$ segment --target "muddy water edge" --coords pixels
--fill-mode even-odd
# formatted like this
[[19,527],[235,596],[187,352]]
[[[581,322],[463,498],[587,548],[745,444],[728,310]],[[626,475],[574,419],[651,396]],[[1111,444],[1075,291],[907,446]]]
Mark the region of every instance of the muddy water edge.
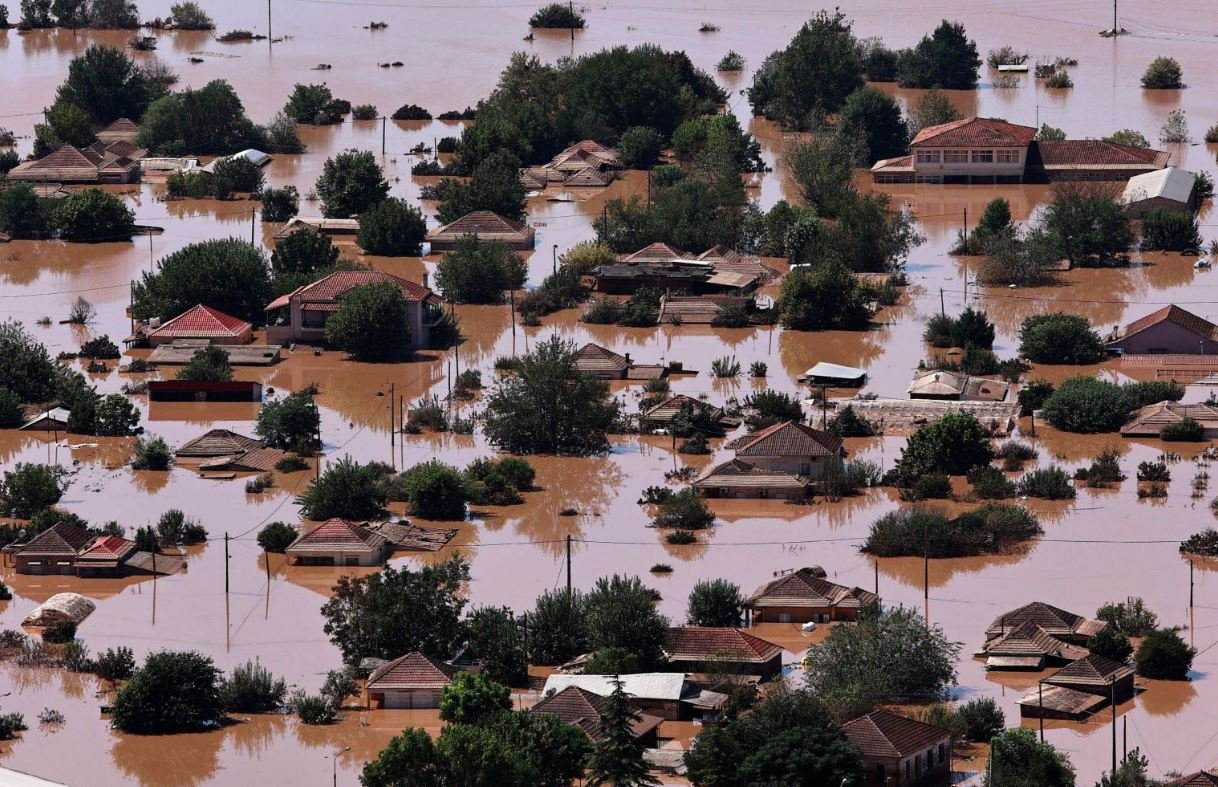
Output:
[[[1197,570],[1194,608],[1189,610],[1189,568],[1172,543],[1212,523],[1206,500],[1191,498],[1192,458],[1175,463],[1167,500],[1139,502],[1132,479],[1115,490],[1083,490],[1071,506],[1030,501],[1045,523],[1046,538],[1019,555],[931,562],[927,590],[919,560],[870,560],[856,551],[872,519],[898,505],[886,490],[832,504],[797,507],[770,501],[715,501],[719,525],[690,547],[664,545],[635,500],[667,470],[726,458],[677,456],[666,439],[618,438],[607,457],[536,460],[539,487],[523,505],[477,511],[452,544],[472,560],[471,603],[527,609],[537,594],[564,581],[563,539],[575,535],[573,582],[583,589],[610,572],[641,574],[664,596],[659,606],[674,622],[683,619],[686,594],[698,579],[724,577],[750,590],[780,569],[820,563],[836,581],[878,588],[886,603],[922,606],[968,654],[979,648],[986,625],[1001,612],[1037,598],[1086,615],[1105,602],[1137,594],[1202,650],[1189,684],[1155,683],[1117,711],[1128,723],[1128,743],[1150,756],[1152,774],[1216,766],[1218,573]],[[85,593],[99,605],[79,633],[93,653],[123,644],[142,656],[158,648],[199,649],[225,668],[256,657],[291,683],[314,692],[340,655],[322,634],[319,611],[337,572],[267,563],[253,538],[262,522],[300,519],[293,499],[313,471],[277,476],[274,489],[248,496],[240,480],[207,480],[184,468],[165,474],[135,472],[126,466],[131,441],[2,432],[0,463],[59,461],[74,473],[62,505],[94,523],[115,519],[131,530],[175,506],[203,520],[213,541],[188,553],[186,572],[156,580],[86,581],[0,572],[15,598],[0,605],[0,628],[15,628],[32,607],[63,589]],[[809,11],[791,0],[771,0],[759,8],[654,0],[591,9],[588,30],[523,41],[531,8],[509,5],[364,6],[320,0],[273,6],[275,43],[220,44],[205,33],[164,33],[157,52],[193,87],[218,78],[230,80],[256,122],[271,118],[296,83],[326,81],[337,96],[390,111],[411,102],[437,112],[470,106],[490,90],[512,51],[526,49],[548,61],[609,46],[650,42],[685,51],[708,71],[729,48],[744,54],[751,68],[790,38]],[[1006,196],[1018,221],[1031,218],[1048,194],[1041,186],[889,186],[884,189],[915,212],[927,241],[910,258],[907,297],[866,332],[787,333],[779,329],[715,330],[694,326],[629,329],[582,325],[573,311],[553,315],[539,328],[513,327],[508,307],[457,307],[466,336],[459,362],[491,379],[495,356],[522,352],[555,331],[580,343],[595,340],[645,363],[675,360],[703,373],[674,380],[673,389],[723,402],[760,386],[795,392],[794,377],[818,360],[866,366],[869,392],[900,398],[920,358],[922,325],[943,303],[950,314],[969,302],[985,307],[998,326],[998,355],[1013,355],[1019,322],[1029,314],[1065,309],[1108,328],[1171,302],[1218,319],[1218,282],[1177,255],[1147,255],[1128,269],[1070,272],[1058,286],[1019,291],[964,288],[971,262],[946,256],[966,211],[975,217],[993,196]],[[1041,56],[1076,56],[1073,91],[1048,91],[1025,78],[1018,89],[994,89],[984,68],[980,89],[950,96],[963,112],[1062,127],[1075,139],[1133,127],[1153,140],[1170,109],[1186,109],[1196,138],[1218,117],[1218,94],[1204,84],[1217,61],[1218,10],[1199,2],[1122,2],[1122,25],[1135,34],[1110,41],[1095,34],[1112,23],[1106,8],[1079,0],[1012,6],[992,0],[930,8],[911,0],[877,6],[854,0],[841,4],[861,35],[908,47],[943,17],[962,20],[982,51],[1007,43]],[[340,784],[356,784],[358,769],[404,726],[438,727],[435,716],[405,711],[353,712],[338,726],[311,729],[290,718],[260,717],[209,734],[145,737],[114,734],[99,714],[99,686],[88,676],[19,668],[0,664],[0,708],[34,718],[46,706],[65,713],[66,725],[33,729],[0,747],[0,763],[73,785],[321,783],[335,751],[352,746],[337,762]],[[129,283],[155,260],[194,241],[231,236],[271,241],[251,202],[162,202],[162,185],[120,187],[142,223],[163,227],[165,233],[121,244],[10,243],[0,247],[0,314],[20,320],[56,354],[95,334],[126,336]],[[432,353],[401,365],[365,365],[302,350],[271,369],[239,369],[281,392],[319,385],[326,463],[344,455],[407,466],[434,456],[460,466],[493,452],[480,436],[409,435],[390,448],[388,386],[408,401],[444,390],[452,353]],[[18,133],[21,154],[72,57],[96,41],[124,46],[127,33],[0,31],[0,124]],[[553,253],[592,236],[590,222],[605,199],[640,189],[637,175],[575,202],[529,201],[539,243],[529,262],[531,286],[548,274]],[[373,121],[302,130],[308,153],[277,157],[267,170],[268,182],[309,192],[327,157],[348,147],[381,151],[382,127]],[[149,430],[177,445],[214,426],[250,432],[255,407],[137,402]],[[1163,449],[1158,443],[1062,435],[1037,427],[1040,462],[1075,466],[1114,444],[1127,474]],[[388,123],[383,162],[394,195],[417,200],[420,184],[410,178],[411,147],[459,133],[459,123]],[[1110,762],[1111,732],[1106,714],[1086,724],[1051,724],[1046,732],[1090,784]],[[997,677],[966,655],[959,666],[959,697],[993,696],[1016,724],[1018,699],[1039,676]],[[781,165],[787,138],[767,123],[750,122],[772,171],[751,194],[764,207],[793,194]],[[1148,95],[1137,81],[1149,60],[1162,53],[1177,57],[1192,88]],[[220,29],[266,30],[265,7],[222,0],[207,7]],[[711,381],[710,361],[725,354],[770,365],[767,380]],[[98,318],[83,330],[34,324],[43,315],[59,320],[79,294],[98,306]],[[434,270],[435,259],[366,258],[350,247],[350,255],[415,281]],[[895,436],[850,442],[851,453],[891,466],[904,440]],[[1214,172],[1214,146],[1172,146],[1173,164]],[[768,632],[797,658],[807,641],[794,629]],[[125,379],[114,372],[92,378],[102,392],[118,391]],[[168,0],[140,4],[144,18],[168,14]],[[748,125],[748,101],[735,93],[729,106]],[[225,596],[224,532],[234,536],[227,565],[231,593]],[[734,92],[750,83],[748,71],[722,80]],[[645,572],[657,561],[673,564],[673,574],[651,577]],[[631,407],[640,393],[636,386],[613,391]],[[1078,371],[1047,368],[1032,373],[1058,380]],[[1202,212],[1203,235],[1215,237],[1210,210]],[[1081,371],[1120,377],[1117,365]],[[390,23],[385,31],[363,29],[373,19]],[[698,33],[702,22],[717,24],[720,33]],[[906,102],[918,93],[885,87]]]

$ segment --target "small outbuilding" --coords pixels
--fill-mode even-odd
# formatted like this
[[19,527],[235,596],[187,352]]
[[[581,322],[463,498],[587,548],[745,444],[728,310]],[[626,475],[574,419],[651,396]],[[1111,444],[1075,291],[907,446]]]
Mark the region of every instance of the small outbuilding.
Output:
[[690,720],[697,717],[714,718],[727,700],[727,696],[720,693],[702,690],[689,681],[684,673],[640,673],[618,675],[563,674],[558,673],[548,676],[543,689],[543,697],[550,697],[571,686],[576,686],[601,697],[606,697],[614,691],[615,681],[620,680],[624,691],[629,697],[630,705],[641,712],[668,720]]
[[66,408],[60,407],[53,407],[40,412],[31,418],[19,428],[20,430],[41,431],[66,431],[71,415],[70,411]]
[[984,401],[1001,402],[1012,398],[1012,385],[1003,381],[946,370],[928,370],[917,373],[907,390],[908,396],[912,399],[951,401]]
[[1130,177],[1119,200],[1131,216],[1141,217],[1153,210],[1164,209],[1192,212],[1195,204],[1195,190],[1196,176],[1191,172],[1172,166]]
[[866,381],[867,374],[865,369],[824,362],[819,362],[804,372],[801,378],[806,384],[814,386],[845,387],[861,387]]
[[370,707],[374,702],[382,709],[425,709],[438,708],[444,688],[448,686],[457,670],[452,666],[433,660],[418,652],[412,652],[384,664],[374,670],[369,676],[366,686]]

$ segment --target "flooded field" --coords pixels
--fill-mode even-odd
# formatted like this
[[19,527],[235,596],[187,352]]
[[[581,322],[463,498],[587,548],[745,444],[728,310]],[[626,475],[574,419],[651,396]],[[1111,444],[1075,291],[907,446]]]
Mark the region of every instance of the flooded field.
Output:
[[[795,506],[773,501],[712,501],[720,523],[690,547],[664,544],[636,499],[668,470],[726,459],[676,455],[668,438],[618,438],[601,458],[534,458],[538,488],[518,507],[479,508],[440,557],[458,549],[472,559],[471,603],[530,608],[536,595],[565,581],[564,539],[573,535],[573,584],[584,589],[606,573],[640,574],[664,596],[659,607],[675,622],[683,619],[687,593],[699,579],[723,577],[750,591],[780,570],[819,564],[834,581],[878,590],[886,604],[928,605],[929,618],[963,645],[958,696],[997,698],[1013,726],[1020,719],[1016,702],[1042,674],[989,675],[971,655],[996,615],[1036,599],[1090,616],[1100,604],[1137,595],[1200,650],[1189,683],[1142,681],[1145,691],[1118,709],[1132,746],[1150,757],[1152,775],[1218,766],[1218,572],[1198,567],[1190,610],[1190,566],[1177,552],[1178,541],[1214,522],[1206,497],[1191,499],[1192,455],[1174,465],[1167,500],[1138,500],[1133,468],[1164,450],[1159,442],[1059,434],[1036,425],[1040,462],[1075,467],[1110,445],[1119,448],[1128,480],[1116,490],[1082,490],[1071,505],[1033,501],[1047,536],[1016,556],[930,561],[928,590],[919,559],[871,560],[856,550],[873,519],[899,505],[889,489],[827,505]],[[295,0],[273,6],[275,43],[222,44],[203,33],[161,33],[158,54],[179,72],[182,86],[229,79],[258,123],[277,112],[294,84],[326,81],[337,96],[389,111],[410,102],[438,112],[463,108],[489,93],[512,51],[525,49],[548,61],[613,45],[653,42],[684,51],[708,71],[729,48],[747,57],[748,71],[718,79],[734,93],[729,106],[761,141],[769,172],[749,194],[764,207],[792,193],[781,166],[787,139],[771,125],[747,119],[750,69],[788,40],[811,11],[793,0],[763,0],[762,5],[650,0],[590,7],[586,31],[526,35],[531,5],[488,3],[392,3]],[[277,474],[274,489],[246,495],[242,480],[205,480],[187,468],[151,474],[126,467],[131,440],[0,431],[0,463],[59,461],[74,472],[62,506],[95,523],[116,519],[130,531],[177,507],[205,523],[212,541],[188,551],[186,572],[154,580],[81,580],[0,573],[15,599],[0,603],[0,628],[14,628],[33,607],[58,591],[77,590],[98,602],[79,634],[93,653],[124,644],[141,656],[159,648],[200,650],[225,669],[255,657],[290,683],[314,692],[341,657],[323,634],[319,611],[338,570],[268,564],[253,537],[265,522],[299,520],[295,497],[314,473]],[[868,368],[867,392],[901,398],[924,349],[922,326],[943,305],[952,314],[969,302],[984,307],[998,328],[998,356],[1013,356],[1022,318],[1054,309],[1080,313],[1104,330],[1171,302],[1218,320],[1218,273],[1193,270],[1193,258],[1164,254],[1141,256],[1127,269],[1072,271],[1051,288],[990,290],[968,283],[970,261],[946,255],[967,210],[974,217],[995,195],[1009,199],[1015,220],[1027,221],[1049,194],[1045,186],[925,186],[882,187],[915,212],[926,241],[909,259],[906,299],[883,312],[870,331],[809,333],[682,326],[636,329],[584,325],[574,309],[546,317],[541,328],[514,327],[508,305],[456,307],[464,335],[459,362],[491,379],[494,357],[521,353],[555,332],[578,342],[595,341],[643,363],[678,361],[701,374],[674,379],[673,390],[722,402],[762,386],[795,392],[795,377],[820,360]],[[1081,2],[868,3],[842,2],[861,36],[881,36],[891,46],[910,46],[943,17],[962,20],[982,53],[1007,42],[1036,56],[1076,56],[1073,91],[1045,91],[1026,76],[1018,89],[994,89],[984,66],[978,90],[950,95],[962,111],[1026,124],[1051,123],[1078,139],[1133,127],[1153,140],[1170,109],[1186,109],[1195,139],[1217,120],[1218,8],[1203,2],[1123,2],[1120,23],[1133,34],[1110,41],[1095,34],[1112,22],[1105,4]],[[361,765],[405,726],[439,727],[436,717],[408,711],[350,712],[340,725],[308,728],[289,717],[261,717],[208,734],[139,737],[112,732],[98,710],[104,699],[91,676],[23,669],[0,663],[0,710],[22,712],[31,723],[46,706],[63,711],[68,722],[55,730],[32,725],[18,740],[0,744],[0,764],[73,785],[327,784],[336,751],[339,784],[354,785]],[[90,335],[127,336],[129,284],[155,260],[197,240],[233,236],[271,242],[250,201],[162,201],[163,185],[122,186],[140,222],[166,231],[127,243],[84,245],[22,241],[0,245],[0,317],[17,317],[54,353],[74,350]],[[239,367],[238,374],[284,392],[318,384],[325,463],[346,455],[406,467],[434,456],[460,466],[493,452],[481,435],[405,435],[391,445],[389,385],[408,402],[446,389],[451,353],[432,352],[397,365],[360,364],[301,349],[270,369]],[[17,132],[22,155],[71,58],[95,40],[123,46],[129,33],[0,30],[0,125]],[[647,188],[633,175],[575,202],[529,201],[538,249],[528,258],[530,287],[550,272],[554,254],[594,235],[590,223],[605,199]],[[327,157],[348,148],[382,150],[379,121],[301,129],[307,154],[275,157],[267,182],[310,191]],[[215,426],[251,433],[257,405],[152,403],[137,399],[148,431],[178,445]],[[388,122],[383,163],[394,196],[417,200],[410,148],[459,133],[459,123]],[[1084,785],[1109,766],[1112,740],[1107,711],[1085,724],[1049,723],[1046,738],[1071,756]],[[1190,89],[1145,93],[1138,80],[1148,61],[1162,53],[1179,59]],[[219,29],[267,30],[264,6],[220,0],[207,6]],[[723,354],[770,365],[767,380],[712,381],[709,363]],[[364,257],[349,245],[345,253],[414,281],[434,272],[436,259]],[[892,466],[902,437],[849,440],[850,454]],[[1171,145],[1172,164],[1215,173],[1215,145]],[[95,321],[83,328],[56,324],[82,294],[99,309]],[[793,627],[767,632],[797,660],[808,641]],[[91,377],[102,393],[118,391],[125,378],[116,372]],[[1030,373],[1053,380],[1097,369],[1050,367]],[[168,0],[140,3],[143,19],[168,13]],[[634,410],[640,388],[619,386],[613,392]],[[1201,215],[1203,236],[1218,237],[1209,207]],[[674,565],[670,575],[646,574],[657,561]],[[1192,387],[1186,401],[1202,401],[1209,391]],[[320,215],[318,203],[302,203],[302,215]],[[703,21],[721,26],[720,33],[698,33]],[[906,102],[919,94],[884,86]],[[388,22],[388,30],[362,29],[371,20]],[[1112,361],[1100,373],[1123,374]]]

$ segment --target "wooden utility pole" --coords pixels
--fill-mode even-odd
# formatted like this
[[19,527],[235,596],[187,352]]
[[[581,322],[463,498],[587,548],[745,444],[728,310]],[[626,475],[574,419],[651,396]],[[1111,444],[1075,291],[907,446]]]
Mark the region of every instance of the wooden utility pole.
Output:
[[510,289],[510,313],[512,332],[513,339],[516,334],[515,305],[514,307],[514,289]]
[[271,574],[269,564],[269,552],[264,550],[264,563],[266,571],[266,575],[268,584],[268,597],[269,595],[269,586],[271,579]]
[[1189,605],[1190,611],[1194,608],[1194,570],[1195,566],[1194,562],[1190,557],[1189,564],[1190,569],[1189,574]]
[[268,45],[273,42],[272,23],[272,9],[271,0],[267,0],[268,29]]
[[879,567],[878,556],[874,561],[874,591],[877,596],[879,595]]
[[390,429],[391,455],[395,444],[395,424],[394,405],[396,400],[395,383],[391,383],[390,390],[389,406],[390,420]]
[[386,155],[386,134],[387,118],[383,114],[381,118],[382,122],[382,155]]
[[255,216],[256,212],[255,209],[251,208],[251,246],[255,246]]
[[571,547],[572,538],[569,534],[565,537],[566,555],[566,588],[569,599],[572,589]]
[[1113,25],[1112,29],[1113,37],[1115,37],[1119,34],[1118,21],[1118,0],[1113,0]]
[[1112,731],[1111,773],[1115,774],[1117,767],[1117,741],[1116,718],[1115,685],[1115,677],[1110,682],[1111,723]]
[[1043,745],[1044,742],[1044,717],[1043,712],[1044,708],[1043,703],[1043,679],[1038,684],[1039,726],[1040,736],[1040,740]]
[[941,315],[945,316],[944,291],[941,287],[939,290],[941,306]]
[[229,566],[229,535],[226,530],[224,538],[225,552],[225,589],[226,597],[230,589]]

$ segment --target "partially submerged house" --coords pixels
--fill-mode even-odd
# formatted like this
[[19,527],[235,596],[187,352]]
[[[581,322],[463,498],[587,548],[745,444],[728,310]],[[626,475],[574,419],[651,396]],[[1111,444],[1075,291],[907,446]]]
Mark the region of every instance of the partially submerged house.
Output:
[[1206,439],[1218,438],[1218,406],[1203,403],[1191,404],[1182,404],[1171,401],[1164,401],[1139,408],[1121,428],[1120,433],[1123,437],[1139,437],[1155,439],[1159,438],[1164,427],[1180,422],[1187,418],[1196,421],[1202,426]]
[[599,266],[592,271],[596,291],[609,294],[633,294],[644,287],[668,292],[679,291],[687,295],[744,295],[755,289],[759,283],[772,277],[772,273],[758,263],[746,265],[738,254],[717,246],[697,256],[682,251],[664,243],[653,243],[630,254],[620,255],[617,263]]
[[229,156],[221,156],[208,163],[200,168],[203,172],[213,173],[217,165],[223,161],[235,159],[244,159],[259,167],[265,167],[274,159],[271,155],[265,152],[250,148],[251,149],[245,149]]
[[737,628],[684,626],[667,628],[664,636],[663,649],[672,668],[682,673],[721,672],[739,675],[753,675],[765,680],[779,676],[782,670],[782,647]]
[[622,355],[595,343],[588,343],[577,352],[575,363],[576,371],[606,380],[628,380],[643,381],[664,377],[667,373],[667,367],[660,365],[636,365],[629,354]]
[[1120,181],[1165,167],[1169,159],[1167,152],[1099,140],[1072,140],[1050,141],[1036,139],[1038,129],[997,119],[974,116],[921,129],[910,142],[910,154],[877,161],[870,170],[875,183],[1010,183],[1082,180]]
[[69,145],[63,145],[48,155],[35,161],[22,162],[9,172],[7,178],[16,181],[91,184],[124,184],[136,182],[140,174],[140,159],[148,152],[130,142],[121,140],[110,143],[98,142],[84,149]]
[[359,231],[359,220],[355,218],[340,218],[306,217],[294,216],[272,236],[274,241],[278,242],[297,232],[302,232],[334,238],[339,237],[354,237]]
[[66,431],[72,414],[66,407],[52,407],[37,412],[22,425],[18,430],[43,431]]
[[148,382],[148,393],[150,401],[238,402],[257,402],[262,400],[262,383],[255,381],[199,381],[174,379],[172,380],[153,380]]
[[135,122],[124,117],[116,120],[96,133],[97,141],[108,144],[121,141],[136,145],[141,126]]
[[669,429],[676,418],[684,412],[705,425],[713,425],[713,431],[717,434],[722,434],[725,415],[723,408],[713,405],[708,402],[682,394],[675,394],[652,406],[640,414],[640,430],[647,431]]
[[828,433],[794,421],[785,421],[736,439],[724,446],[735,451],[735,457],[765,470],[784,472],[810,479],[816,479],[842,467],[845,451],[842,439]]
[[438,708],[444,688],[448,686],[457,670],[450,665],[433,660],[418,652],[412,652],[379,666],[370,673],[365,687],[370,705],[376,702],[378,707],[388,709],[425,709]]
[[952,734],[947,730],[881,708],[844,724],[842,730],[851,745],[858,751],[863,763],[863,784],[867,787],[901,787],[915,785],[922,787],[934,787],[951,784]]
[[493,241],[503,243],[513,250],[522,251],[533,249],[535,244],[535,232],[532,227],[521,221],[507,218],[490,211],[474,211],[452,222],[429,231],[425,237],[430,245],[431,253],[454,250],[463,237],[472,236],[482,241]]
[[1011,629],[1005,634],[987,642],[978,654],[986,658],[985,669],[990,670],[1041,670],[1047,665],[1060,666],[1089,655],[1087,648],[1058,639],[1044,631],[1039,625],[1026,621]]
[[[606,701],[605,697],[575,685],[570,685],[544,698],[530,708],[530,712],[551,715],[563,722],[579,728],[594,742],[604,737],[600,727],[600,715]],[[657,745],[657,728],[664,722],[661,717],[650,714],[640,713],[630,724],[631,738],[648,749]]]
[[1134,176],[1127,183],[1119,199],[1129,215],[1139,218],[1156,209],[1165,209],[1191,213],[1196,204],[1195,194],[1196,176],[1190,172],[1170,165],[1163,169]]
[[1014,427],[1020,415],[1021,408],[1017,401],[950,401],[927,399],[908,399],[857,397],[853,398],[838,398],[831,400],[831,407],[839,409],[849,406],[859,416],[865,418],[874,424],[884,433],[898,433],[902,431],[912,431],[923,425],[937,421],[949,413],[967,413],[974,416],[993,436],[1009,433]]
[[244,345],[253,341],[253,328],[250,323],[203,304],[199,304],[163,323],[154,321],[141,328],[127,343],[136,343],[131,340],[141,336],[148,346],[157,347],[183,340],[203,341],[207,344],[222,345]]
[[400,289],[406,301],[406,319],[409,330],[409,344],[402,350],[413,351],[428,345],[431,327],[442,317],[439,297],[425,286],[387,273],[369,270],[335,272],[278,298],[266,306],[268,316],[267,341],[278,344],[296,342],[325,344],[325,323],[337,309],[342,296],[353,288],[371,284],[392,283]]
[[1032,623],[1054,638],[1072,644],[1085,645],[1087,640],[1107,626],[1105,622],[1084,617],[1041,602],[1033,602],[998,616],[986,630],[987,643],[1004,636],[1024,623]]
[[865,369],[826,362],[818,362],[803,373],[800,378],[802,382],[812,386],[842,387],[859,388],[866,382],[867,374]]
[[264,441],[224,429],[213,429],[179,446],[175,451],[175,457],[179,459],[202,459],[235,456],[266,446]]
[[1207,771],[1199,771],[1197,772],[1177,779],[1168,783],[1168,787],[1218,787],[1218,773]]
[[1014,386],[1003,381],[946,370],[924,370],[917,373],[907,390],[908,396],[912,399],[947,401],[982,401],[1003,402],[1014,397],[1013,390]]
[[664,672],[628,674],[621,675],[553,674],[548,677],[543,688],[543,697],[550,697],[573,685],[598,696],[605,697],[614,692],[615,680],[620,680],[631,706],[642,712],[667,720],[690,720],[696,718],[714,718],[727,701],[726,695],[697,688],[681,673]]
[[1122,327],[1115,327],[1105,340],[1106,347],[1111,352],[1126,354],[1218,355],[1218,326],[1204,318],[1175,305],[1167,305]]
[[86,530],[65,522],[61,522],[32,538],[26,544],[6,546],[6,552],[13,553],[16,573],[32,575],[72,575],[84,578],[105,577],[121,577],[156,573],[162,575],[176,573],[183,565],[180,557],[167,556],[158,558],[150,553],[138,550],[134,542],[118,536],[109,535],[95,536]]
[[1112,704],[1120,704],[1132,698],[1135,692],[1135,670],[1131,667],[1096,654],[1092,654],[1067,665],[1041,681],[1041,685],[1018,700],[1022,717],[1058,719],[1080,721],[1099,710]]
[[285,550],[289,564],[307,566],[373,566],[382,564],[391,550],[385,536],[345,519],[333,518],[298,536]]
[[848,621],[857,621],[862,608],[880,603],[880,597],[874,593],[855,587],[849,587],[828,581],[823,569],[813,566],[786,573],[760,586],[746,601],[745,607],[753,623],[794,623]]
[[[660,297],[657,324],[706,325],[713,324],[724,309],[737,309],[750,310],[754,304],[754,298],[729,295],[676,295],[666,294]],[[731,276],[736,274],[724,274],[723,276]]]
[[604,146],[593,140],[584,140],[570,146],[559,153],[546,165],[525,168],[520,171],[521,182],[528,190],[541,190],[551,185],[567,187],[604,187],[615,179],[617,171],[625,169],[615,150]]
[[94,540],[94,536],[84,529],[66,522],[59,522],[33,537],[15,552],[15,566],[17,573],[39,575],[74,575],[76,571],[76,562],[78,555],[86,549]]

